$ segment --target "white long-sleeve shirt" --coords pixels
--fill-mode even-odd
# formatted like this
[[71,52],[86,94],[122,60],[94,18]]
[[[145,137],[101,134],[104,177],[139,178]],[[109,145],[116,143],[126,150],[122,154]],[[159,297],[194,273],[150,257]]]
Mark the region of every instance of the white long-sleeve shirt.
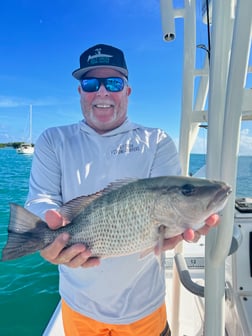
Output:
[[[118,128],[102,135],[98,134],[83,121],[76,124],[48,129],[41,135],[36,144],[30,179],[30,185],[26,208],[42,218],[48,209],[56,209],[62,204],[80,195],[89,195],[106,187],[110,182],[120,179],[130,177],[142,178],[169,175],[180,175],[179,161],[175,145],[169,136],[161,129],[148,128],[127,121]],[[82,314],[105,323],[122,324],[128,324],[146,316],[156,310],[164,302],[165,292],[164,270],[160,268],[155,256],[151,253],[143,258],[136,254],[128,256],[103,259],[100,266],[86,269],[80,267],[73,269],[63,265],[59,265],[60,279],[60,293],[62,297],[72,309]]]

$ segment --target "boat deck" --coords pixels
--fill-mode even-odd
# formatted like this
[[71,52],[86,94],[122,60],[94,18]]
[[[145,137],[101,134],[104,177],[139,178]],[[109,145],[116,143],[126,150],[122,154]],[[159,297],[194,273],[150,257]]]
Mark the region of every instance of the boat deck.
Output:
[[[201,299],[197,298],[182,286],[181,289],[181,295],[183,303],[181,306],[180,317],[180,336],[191,336],[202,335],[203,304]],[[185,244],[184,253],[193,280],[202,283],[204,276],[204,238],[203,238],[196,244]],[[171,318],[172,286],[173,260],[173,251],[166,252],[166,284],[167,292],[166,296],[167,312],[167,317],[170,322]],[[59,303],[42,336],[64,336],[61,314],[61,305]]]

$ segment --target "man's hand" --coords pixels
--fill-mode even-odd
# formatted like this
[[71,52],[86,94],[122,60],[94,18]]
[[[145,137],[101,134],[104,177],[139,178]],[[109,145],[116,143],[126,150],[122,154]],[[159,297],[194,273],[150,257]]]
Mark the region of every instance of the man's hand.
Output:
[[[91,258],[91,252],[82,244],[75,244],[70,247],[66,248],[65,247],[70,238],[70,236],[66,231],[57,237],[52,244],[49,245],[41,251],[41,256],[48,261],[53,264],[63,264],[73,268],[82,267],[90,267],[99,266],[100,262],[99,258]],[[68,224],[64,219],[57,211],[53,210],[48,210],[45,215],[45,219],[49,227],[53,230]]]
[[[201,235],[207,235],[210,230],[212,227],[216,227],[219,223],[219,215],[217,214],[213,214],[205,221],[205,225],[200,229],[196,231],[195,231],[191,229],[187,229],[183,234],[167,239],[164,240],[163,247],[163,251],[169,250],[175,248],[176,245],[183,240],[187,241],[188,242],[196,242],[200,239]],[[155,253],[157,254],[160,252],[156,250],[155,249]]]

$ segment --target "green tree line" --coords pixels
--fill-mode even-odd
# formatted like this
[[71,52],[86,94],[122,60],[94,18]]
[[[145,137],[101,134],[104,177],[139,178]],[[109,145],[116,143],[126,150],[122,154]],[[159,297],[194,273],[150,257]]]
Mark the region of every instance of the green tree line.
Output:
[[[21,144],[24,144],[24,142],[12,142],[8,143],[0,143],[0,148],[11,147],[15,148],[13,149],[19,148]],[[35,145],[33,144],[32,144],[33,146]]]

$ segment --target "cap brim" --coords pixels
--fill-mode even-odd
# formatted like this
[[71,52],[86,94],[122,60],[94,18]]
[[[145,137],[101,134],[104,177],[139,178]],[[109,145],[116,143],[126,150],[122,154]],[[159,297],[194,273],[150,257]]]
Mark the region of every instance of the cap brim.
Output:
[[99,65],[101,66],[94,66],[78,69],[77,69],[72,73],[73,77],[74,77],[78,80],[80,80],[83,76],[86,73],[91,70],[98,68],[108,68],[113,69],[120,72],[121,73],[128,78],[128,71],[125,69],[120,67],[104,65]]

